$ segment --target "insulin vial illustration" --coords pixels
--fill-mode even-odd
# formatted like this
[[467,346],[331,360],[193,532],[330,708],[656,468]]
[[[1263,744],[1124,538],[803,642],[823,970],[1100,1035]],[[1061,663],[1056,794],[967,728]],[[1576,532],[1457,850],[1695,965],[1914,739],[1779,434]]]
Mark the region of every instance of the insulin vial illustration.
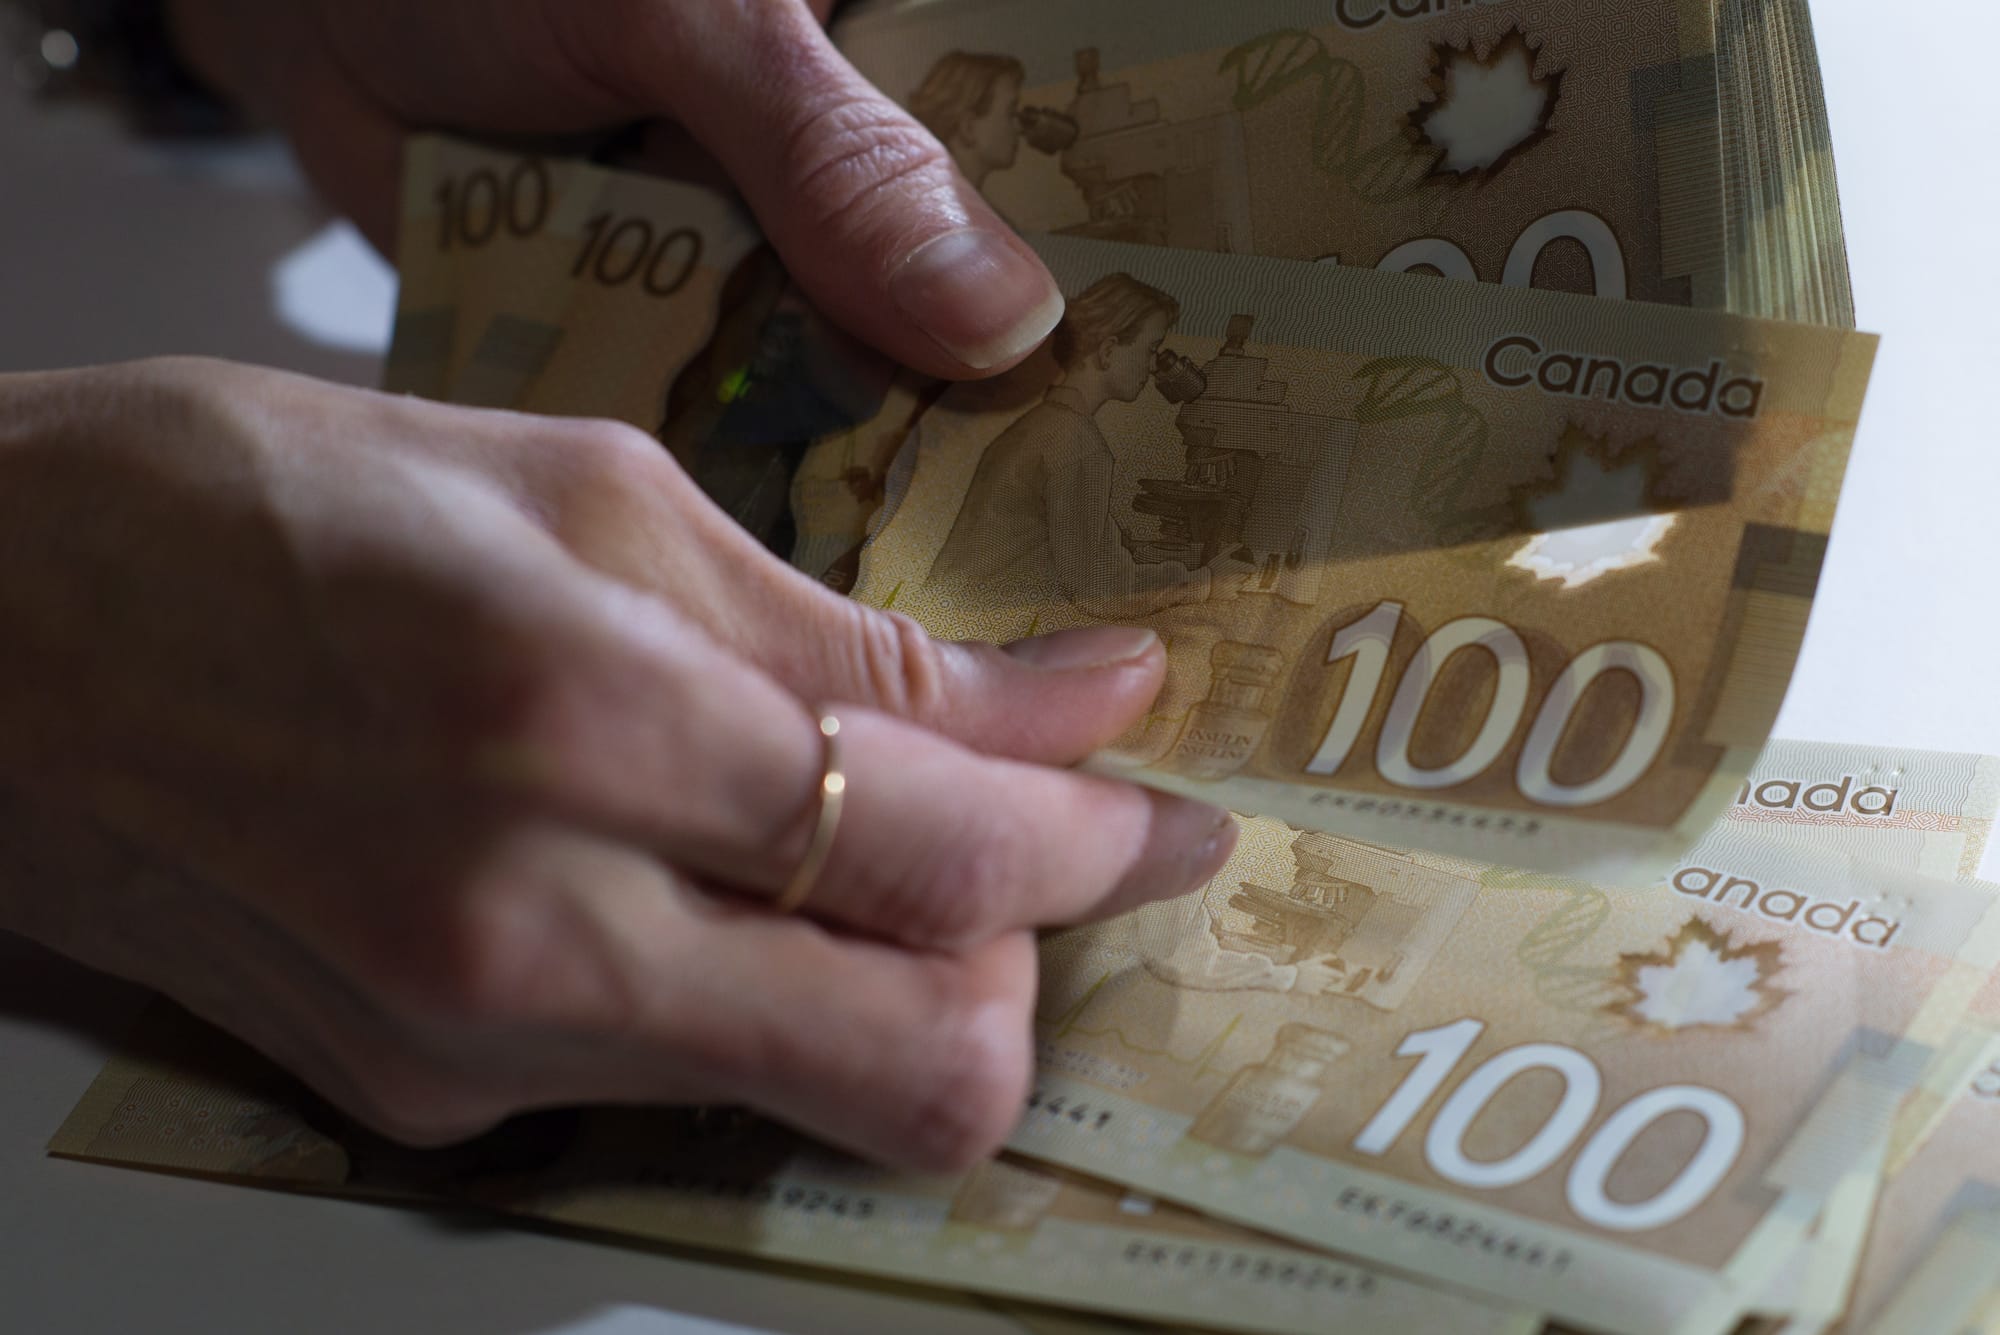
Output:
[[988,1161],[973,1170],[951,1203],[950,1218],[956,1222],[1012,1232],[1031,1232],[1040,1224],[1060,1195],[1062,1181],[1053,1174],[998,1161]]
[[1263,1063],[1242,1068],[1196,1120],[1188,1132],[1188,1138],[1244,1155],[1260,1156],[1268,1153],[1303,1121],[1325,1092],[1320,1082],[1329,1065],[1350,1051],[1350,1044],[1336,1033],[1292,1022],[1279,1028],[1272,1053]]
[[1225,641],[1217,644],[1211,654],[1212,682],[1209,697],[1192,709],[1166,764],[1174,772],[1201,779],[1222,779],[1238,772],[1256,751],[1274,718],[1265,701],[1283,671],[1284,659],[1278,651],[1261,646]]

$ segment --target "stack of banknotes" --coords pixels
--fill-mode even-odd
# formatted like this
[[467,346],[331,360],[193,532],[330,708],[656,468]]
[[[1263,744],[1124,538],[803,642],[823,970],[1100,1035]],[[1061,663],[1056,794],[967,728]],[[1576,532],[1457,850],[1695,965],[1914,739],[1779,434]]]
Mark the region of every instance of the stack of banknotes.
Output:
[[1770,740],[1810,611],[1874,348],[1852,325],[1836,194],[1805,6],[1780,0],[1248,0],[1205,6],[1133,0],[880,0],[837,28],[854,63],[925,122],[1049,264],[1070,302],[1053,343],[998,379],[946,387],[878,362],[815,315],[738,203],[628,148],[594,161],[426,138],[410,145],[392,388],[458,402],[623,419],[656,434],[727,509],[816,577],[948,636],[999,640],[1107,620],[1156,626],[1172,666],[1154,711],[1091,765],[1244,812],[1240,849],[1202,892],[1044,941],[1037,1084],[1005,1154],[953,1180],[888,1175],[736,1111],[591,1110],[531,1117],[456,1151],[408,1152],[371,1137],[228,1041],[164,1010],[104,1072],[53,1142],[63,1154],[405,1201],[455,1200],[565,1225],[997,1298],[1028,1328],[1382,1332],[2000,1331],[2000,889],[1975,879],[2000,799],[2000,763],[1986,757]]

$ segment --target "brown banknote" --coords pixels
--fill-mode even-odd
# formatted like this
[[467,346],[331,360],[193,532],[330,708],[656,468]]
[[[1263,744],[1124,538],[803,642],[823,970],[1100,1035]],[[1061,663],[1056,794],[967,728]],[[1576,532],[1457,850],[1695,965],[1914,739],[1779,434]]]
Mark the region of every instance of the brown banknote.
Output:
[[1724,206],[1728,244],[1729,309],[1852,327],[1854,306],[1825,99],[1808,0],[1714,0],[1718,82],[1724,161]]
[[414,1152],[373,1136],[314,1099],[261,1058],[164,1004],[148,1013],[127,1054],[108,1064],[50,1144],[58,1154],[411,1204],[470,1204],[604,1234],[698,1247],[740,1257],[1230,1331],[1310,1335],[1327,1330],[1392,1335],[1415,1330],[1490,1335],[1532,1335],[1540,1317],[1453,1294],[1024,1160],[1004,1158],[957,1179],[912,1178],[867,1167],[736,1110],[569,1110],[522,1118],[479,1140],[452,1149]]
[[1975,1000],[1963,1038],[1971,1053],[1972,1075],[1941,1089],[1921,1091],[1909,1110],[1914,1134],[1890,1158],[1887,1181],[1874,1209],[1845,1331],[1878,1334],[1990,1332],[2000,1328],[2000,973]]
[[579,159],[523,154],[439,136],[419,136],[407,145],[398,263],[402,281],[396,336],[388,360],[386,387],[477,406],[618,419],[657,432],[671,413],[673,388],[690,398],[722,397],[784,280],[753,222],[734,200],[709,188],[601,167]]
[[862,560],[857,597],[911,615],[938,636],[1002,641],[1096,621],[1138,622],[1157,629],[1169,648],[1170,682],[1148,718],[1094,763],[1098,769],[1306,827],[1504,863],[1621,876],[1668,865],[1736,796],[1775,719],[1806,624],[1875,343],[1864,334],[1409,276],[1041,236],[1034,241],[1071,300],[1051,346],[1004,378],[955,388],[916,420],[907,472]]
[[1813,1228],[1859,1164],[1879,1162],[1899,1105],[1933,1071],[1996,947],[1993,892],[1769,843],[1698,849],[1665,883],[1642,891],[1490,868],[1251,821],[1233,862],[1202,895],[1052,938],[1044,948],[1037,1097],[1071,1115],[1023,1119],[1014,1149],[1269,1230],[1544,1310],[1579,1327],[1637,1332],[1719,1330],[1759,1307],[1780,1269],[1814,1241]]
[[[2000,803],[2000,759],[1890,747],[1773,740],[1732,804],[1703,842],[1710,856],[1727,860],[1736,841],[1779,841],[1843,853],[1868,861],[1945,878],[1971,879],[1978,871]],[[1859,1159],[1829,1195],[1829,1205],[1814,1229],[1810,1245],[1777,1274],[1756,1309],[1792,1335],[1801,1335],[1838,1320],[1847,1310],[1893,1146],[1884,1144],[1880,1157]],[[1939,1075],[1956,1092],[1965,1082],[1952,1076],[1949,1060],[1940,1060]]]
[[1939,753],[1910,748],[1774,739],[1765,749],[1717,825],[1704,837],[1711,845],[1735,837],[1786,842],[1845,854],[1947,880],[1977,877],[2000,809],[2000,758],[1967,753]]
[[[1079,5],[1043,0],[959,0],[859,11],[836,31],[850,58],[937,134],[959,166],[1017,226],[1083,237],[1417,271],[1680,304],[1722,306],[1728,299],[1711,16],[1703,4],[1618,6],[1596,3],[1387,6],[1380,0],[1308,5],[1286,0],[1171,8],[1124,0]],[[910,418],[906,399],[894,395],[877,415],[814,441],[795,485],[796,565],[844,592],[854,586],[856,560]]]
[[1713,12],[1707,0],[1627,6],[1596,0],[1502,0],[1476,5],[1353,0],[1251,0],[1163,7],[1148,0],[958,0],[858,14],[835,28],[836,41],[859,69],[937,134],[965,173],[1017,227],[1107,240],[1411,270],[1687,305],[1718,306],[1726,299]]
[[791,552],[793,478],[808,439],[879,414],[894,369],[821,318],[796,290],[741,206],[722,187],[654,175],[671,164],[640,150],[626,168],[423,135],[407,151],[400,256],[403,286],[386,387],[451,402],[560,416],[614,418],[653,433],[718,505],[777,551]]

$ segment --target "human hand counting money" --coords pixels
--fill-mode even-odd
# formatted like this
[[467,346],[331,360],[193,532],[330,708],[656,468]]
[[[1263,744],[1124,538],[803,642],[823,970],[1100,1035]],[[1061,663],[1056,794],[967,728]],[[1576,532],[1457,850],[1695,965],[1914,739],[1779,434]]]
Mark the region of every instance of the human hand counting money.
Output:
[[995,371],[1017,362],[1041,343],[1062,314],[1062,297],[1042,265],[969,183],[945,145],[859,75],[820,26],[832,0],[643,0],[582,4],[550,0],[430,0],[417,4],[323,0],[173,0],[169,7],[183,48],[200,74],[285,129],[317,184],[384,248],[394,235],[402,139],[412,129],[456,128],[506,132],[570,132],[664,119],[683,125],[728,171],[792,274],[821,310],[913,370],[950,378]]
[[1234,829],[1216,809],[1062,770],[1130,725],[1159,690],[1165,658],[1151,633],[1096,627],[1002,648],[935,643],[907,621],[842,599],[772,559],[709,504],[650,437],[624,427],[430,405],[216,362],[175,361],[0,378],[0,621],[10,648],[0,679],[0,925],[157,988],[250,1041],[367,1122],[411,1143],[461,1139],[523,1109],[559,1104],[716,1101],[749,1104],[867,1155],[924,1169],[964,1165],[994,1147],[1014,1121],[1028,1083],[1035,926],[1088,920],[1197,886],[1229,855]]

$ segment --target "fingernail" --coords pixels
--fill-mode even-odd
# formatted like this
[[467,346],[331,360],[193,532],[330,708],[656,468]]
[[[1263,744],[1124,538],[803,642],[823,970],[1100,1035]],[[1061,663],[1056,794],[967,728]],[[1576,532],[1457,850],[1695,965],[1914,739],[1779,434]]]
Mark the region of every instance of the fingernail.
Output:
[[1235,820],[1227,811],[1209,804],[1156,793],[1154,819],[1145,853],[1131,875],[1131,889],[1153,900],[1189,892],[1214,878],[1235,849],[1238,831]]
[[1021,663],[1045,671],[1076,671],[1102,668],[1132,662],[1149,653],[1160,640],[1153,630],[1137,627],[1101,626],[1063,630],[1006,645],[1003,652]]
[[890,294],[902,311],[951,355],[974,370],[984,370],[1012,361],[1042,343],[1064,312],[1064,298],[1047,272],[1021,241],[997,232],[968,228],[937,236],[912,252],[890,279]]

